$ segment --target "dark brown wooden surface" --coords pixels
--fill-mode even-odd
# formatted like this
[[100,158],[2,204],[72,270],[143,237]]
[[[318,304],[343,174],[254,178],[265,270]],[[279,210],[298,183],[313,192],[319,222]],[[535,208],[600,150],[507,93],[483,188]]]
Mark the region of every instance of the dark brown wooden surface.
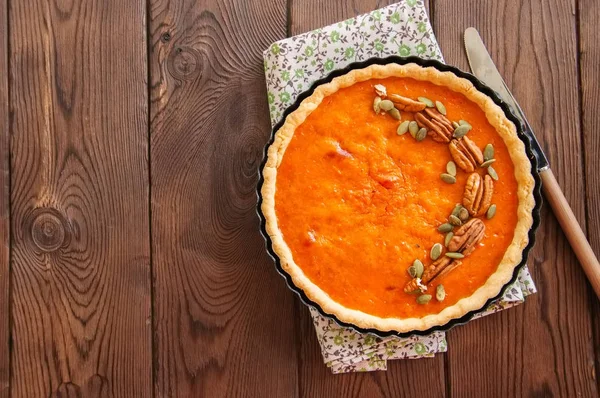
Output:
[[[550,210],[546,208],[529,264],[540,292],[518,307],[449,331],[449,352],[431,359],[389,362],[387,372],[334,375],[324,366],[308,310],[286,287],[265,252],[255,211],[257,171],[270,128],[261,53],[271,42],[385,6],[392,1],[240,0],[28,1],[0,0],[0,397],[116,397],[259,396],[312,397],[571,396],[596,397],[600,388],[600,307]],[[598,173],[600,52],[597,30],[600,19],[600,5],[594,0],[509,1],[431,0],[427,3],[435,32],[447,62],[468,70],[461,34],[468,25],[478,28],[502,74],[527,114],[551,160],[555,174],[596,252],[600,254],[600,178]]]
[[6,0],[0,0],[0,398],[9,398],[10,357],[9,346],[9,308],[9,281],[10,277],[9,270],[10,224],[10,203],[9,146],[9,116],[8,93],[8,68],[7,5]]
[[[596,27],[600,18],[600,8],[595,0],[581,0],[578,5],[577,13],[579,30],[580,93],[581,120],[583,147],[583,158],[585,162],[584,172],[586,184],[586,192],[588,236],[592,247],[595,253],[600,253],[600,230],[597,225],[600,218],[600,180],[598,152],[600,148],[600,113],[595,111],[600,105],[600,47],[598,43],[598,32]],[[597,387],[600,392],[600,301],[592,297],[593,308],[592,317],[594,324],[595,358],[595,366]]]
[[266,98],[262,52],[272,42],[286,36],[286,5],[284,1],[227,1],[217,2],[190,0],[186,1],[152,1],[150,20],[151,101],[152,218],[154,278],[155,282],[155,396],[286,396],[296,394],[298,386],[293,298],[267,256],[258,228],[255,190],[262,153],[270,128]]
[[148,174],[148,118],[145,6],[143,1],[109,1],[51,2],[41,1],[11,1],[9,9],[11,152],[11,189],[12,256],[11,265],[12,312],[11,397],[147,397],[151,395],[152,368]]

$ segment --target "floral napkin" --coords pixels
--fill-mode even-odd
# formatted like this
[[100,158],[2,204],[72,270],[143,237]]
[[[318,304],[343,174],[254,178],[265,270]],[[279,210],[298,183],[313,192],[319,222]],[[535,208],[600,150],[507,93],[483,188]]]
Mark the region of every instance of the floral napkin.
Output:
[[[432,58],[444,61],[436,41],[422,0],[406,0],[399,3],[332,25],[273,43],[263,54],[270,113],[272,126],[278,122],[287,106],[293,103],[299,94],[308,89],[314,81],[326,76],[332,70],[342,68],[353,62],[366,60],[371,57],[402,56],[416,55],[425,58]],[[368,334],[361,334],[351,329],[339,326],[335,321],[323,316],[314,308],[310,308],[325,364],[335,373],[361,371],[386,370],[388,360],[408,358],[432,357],[437,353],[447,351],[445,332],[436,332],[426,337],[414,336],[407,338],[388,337],[382,338]],[[525,297],[536,292],[535,286],[527,268],[523,267],[515,283],[507,289],[503,297],[478,316],[479,317],[505,309],[524,302]]]

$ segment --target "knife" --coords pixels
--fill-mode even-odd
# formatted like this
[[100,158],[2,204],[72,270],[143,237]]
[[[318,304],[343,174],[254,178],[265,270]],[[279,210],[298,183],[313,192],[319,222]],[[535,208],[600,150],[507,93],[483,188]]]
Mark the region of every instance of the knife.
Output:
[[513,111],[525,128],[525,133],[530,139],[533,151],[538,161],[538,171],[542,181],[543,192],[562,228],[588,279],[596,294],[600,299],[600,264],[565,197],[550,167],[548,160],[535,136],[533,131],[520,107],[506,85],[491,58],[478,32],[475,28],[470,27],[465,30],[464,39],[466,52],[472,73],[497,93],[500,97]]

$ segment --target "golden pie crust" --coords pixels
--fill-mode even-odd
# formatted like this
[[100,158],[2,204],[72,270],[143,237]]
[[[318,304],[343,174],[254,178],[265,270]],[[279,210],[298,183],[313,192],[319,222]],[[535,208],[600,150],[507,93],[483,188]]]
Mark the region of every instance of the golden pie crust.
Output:
[[[516,266],[521,262],[523,249],[528,245],[528,234],[533,222],[532,212],[535,205],[533,194],[535,184],[531,169],[531,164],[526,154],[524,144],[518,137],[514,124],[506,118],[503,111],[486,95],[478,91],[471,82],[450,72],[443,72],[431,67],[424,68],[416,64],[388,64],[386,65],[372,65],[363,69],[353,70],[346,74],[335,78],[329,83],[318,86],[312,95],[305,99],[296,110],[289,115],[280,129],[276,132],[274,141],[268,149],[267,158],[263,171],[264,182],[261,191],[263,200],[262,209],[266,222],[266,230],[272,242],[274,252],[278,255],[282,267],[291,277],[295,285],[327,313],[335,315],[342,322],[349,323],[361,328],[374,329],[381,331],[396,331],[402,333],[425,330],[448,323],[450,320],[459,318],[472,311],[481,309],[489,299],[497,296],[505,284],[511,280]],[[346,307],[335,301],[317,285],[311,281],[294,261],[294,256],[284,239],[278,224],[275,209],[275,199],[277,172],[289,143],[292,139],[295,131],[326,97],[339,90],[370,79],[381,79],[389,77],[405,77],[433,83],[462,94],[481,108],[489,122],[495,129],[506,145],[513,163],[515,176],[518,186],[517,196],[518,200],[517,215],[518,219],[513,238],[495,272],[473,294],[434,314],[429,314],[419,318],[384,318]]]

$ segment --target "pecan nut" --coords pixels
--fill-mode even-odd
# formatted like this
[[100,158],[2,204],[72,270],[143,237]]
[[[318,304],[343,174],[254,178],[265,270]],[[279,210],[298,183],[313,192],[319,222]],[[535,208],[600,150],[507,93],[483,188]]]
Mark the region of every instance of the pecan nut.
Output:
[[415,114],[415,120],[421,128],[426,128],[434,141],[444,143],[449,143],[452,138],[453,131],[451,122],[443,115],[433,108],[427,108]]
[[466,172],[473,172],[477,167],[483,163],[484,159],[483,154],[479,147],[471,140],[467,136],[457,139],[452,139],[449,146],[451,154],[455,162],[460,168]]
[[409,112],[418,112],[423,110],[426,108],[426,104],[420,102],[397,94],[390,94],[387,98],[394,103],[397,109]]
[[457,230],[448,245],[448,250],[452,252],[458,252],[466,256],[470,255],[475,249],[484,236],[485,232],[485,226],[482,220],[477,218],[473,218],[466,223]]
[[460,265],[461,265],[461,261],[455,260],[445,256],[443,256],[426,267],[420,280],[418,278],[414,278],[407,283],[404,289],[404,292],[411,293],[419,289],[420,290],[422,285],[425,285],[437,278],[448,273]]
[[491,204],[494,187],[493,180],[489,175],[486,175],[482,178],[478,173],[474,172],[467,179],[463,196],[463,204],[470,214],[475,217],[486,213]]

